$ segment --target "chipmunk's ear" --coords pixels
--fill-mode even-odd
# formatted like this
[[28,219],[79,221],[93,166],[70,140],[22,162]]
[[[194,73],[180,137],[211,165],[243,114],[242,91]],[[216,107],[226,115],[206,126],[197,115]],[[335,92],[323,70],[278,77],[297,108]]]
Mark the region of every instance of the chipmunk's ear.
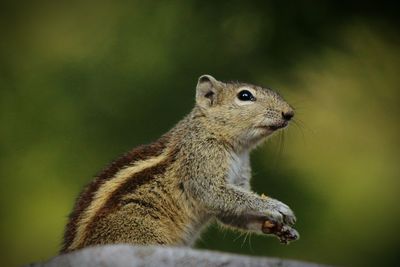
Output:
[[214,105],[216,102],[217,97],[222,83],[218,81],[213,77],[210,75],[203,75],[199,77],[198,82],[196,88],[196,102],[200,107],[207,108]]

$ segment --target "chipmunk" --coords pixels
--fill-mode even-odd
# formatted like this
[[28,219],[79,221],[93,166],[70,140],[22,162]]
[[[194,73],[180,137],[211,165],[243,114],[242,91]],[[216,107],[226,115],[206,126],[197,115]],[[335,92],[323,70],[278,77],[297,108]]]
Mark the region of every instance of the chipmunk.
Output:
[[127,243],[145,245],[157,244],[162,245],[192,245],[206,225],[215,219],[225,226],[261,234],[274,234],[284,243],[298,239],[299,235],[292,227],[296,220],[294,213],[287,205],[273,198],[258,195],[250,190],[251,170],[249,156],[250,151],[277,130],[286,127],[294,114],[293,109],[275,91],[246,83],[221,82],[209,75],[202,75],[198,80],[196,91],[196,104],[192,111],[171,130],[154,143],[137,147],[124,155],[114,162],[87,185],[77,200],[66,227],[61,254],[93,245],[116,243]]

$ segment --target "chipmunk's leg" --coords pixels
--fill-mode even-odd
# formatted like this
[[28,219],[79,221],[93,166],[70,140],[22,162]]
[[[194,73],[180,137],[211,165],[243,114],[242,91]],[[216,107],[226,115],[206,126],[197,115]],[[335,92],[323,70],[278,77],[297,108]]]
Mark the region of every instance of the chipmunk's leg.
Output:
[[[280,239],[282,243],[286,243],[292,240],[298,239],[299,236],[296,230],[285,224],[275,223],[271,221],[266,217],[262,217],[244,213],[239,215],[231,215],[221,214],[217,215],[217,218],[223,225],[241,230],[249,231],[260,234],[274,234]],[[250,159],[248,154],[243,154],[238,157],[236,162],[238,168],[234,168],[235,172],[230,172],[228,182],[247,191],[251,190],[250,186],[251,172]],[[276,200],[270,199],[272,202],[276,201],[275,206],[285,205]],[[260,198],[268,199],[269,198],[263,195]]]
[[291,241],[299,239],[299,235],[297,231],[288,225],[275,224],[266,218],[264,218],[248,215],[250,216],[233,216],[219,215],[217,217],[219,222],[228,227],[237,229],[242,230],[248,231],[259,234],[271,234],[276,236],[281,242],[286,244]]
[[[198,184],[195,186],[196,190],[191,190],[194,196],[213,213],[221,222],[237,228],[254,231],[260,233],[275,234],[277,237],[286,235],[282,231],[289,232],[290,226],[294,224],[296,219],[291,209],[285,204],[277,200],[270,198],[264,198],[253,193],[233,185],[221,183],[213,186],[209,186],[210,182],[219,180],[214,178],[208,180],[207,184]],[[263,225],[265,221],[270,221],[273,225],[272,229],[269,229]],[[293,233],[295,240],[297,235]],[[197,179],[196,183],[201,180]]]
[[[258,227],[262,232],[263,228],[262,222],[267,221],[272,222],[279,232],[283,225],[289,226],[294,224],[296,219],[292,210],[285,204],[275,199],[267,197],[262,197],[246,189],[240,187],[229,182],[230,178],[230,168],[229,164],[221,163],[220,159],[226,155],[225,151],[215,149],[220,145],[209,140],[209,144],[214,150],[212,154],[205,150],[197,151],[196,156],[207,160],[192,162],[185,167],[190,169],[191,177],[183,183],[186,192],[200,205],[211,214],[225,222],[233,221],[246,229]],[[246,221],[245,225],[241,224],[240,220]],[[275,230],[271,233],[277,233]]]

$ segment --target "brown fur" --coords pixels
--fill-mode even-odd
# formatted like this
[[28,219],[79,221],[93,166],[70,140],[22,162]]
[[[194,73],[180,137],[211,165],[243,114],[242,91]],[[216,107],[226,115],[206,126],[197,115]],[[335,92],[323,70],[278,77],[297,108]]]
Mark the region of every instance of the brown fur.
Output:
[[[284,112],[293,112],[289,105],[276,93],[268,89],[248,84],[219,82],[212,77],[207,75],[200,77],[196,93],[196,105],[192,112],[156,143],[134,149],[112,164],[89,184],[78,199],[66,228],[62,253],[97,244],[120,243],[177,245],[192,245],[202,230],[214,217],[227,226],[262,234],[264,220],[270,220],[286,231],[273,233],[285,242],[298,237],[296,231],[289,226],[295,222],[295,217],[288,206],[272,198],[263,198],[250,191],[249,181],[250,177],[249,151],[277,129],[287,125],[288,119],[283,116]],[[249,90],[254,96],[254,102],[238,100],[237,95],[242,90]]]
[[161,154],[166,145],[168,137],[164,136],[157,141],[149,145],[142,145],[126,153],[114,161],[91,181],[85,188],[80,195],[69,218],[64,234],[64,240],[61,252],[65,252],[69,246],[70,246],[75,235],[76,225],[80,215],[89,205],[94,195],[100,186],[106,181],[111,178],[123,167],[133,163],[136,161],[144,160],[151,157]]
[[152,183],[154,179],[158,176],[164,173],[166,170],[174,160],[173,154],[171,156],[159,164],[144,170],[131,176],[128,181],[123,184],[111,195],[106,203],[98,213],[94,217],[91,224],[87,227],[87,231],[89,236],[96,231],[96,222],[100,220],[109,213],[114,212],[118,209],[125,205],[128,205],[134,203],[141,207],[145,209],[157,211],[157,207],[152,204],[148,201],[140,199],[123,199],[123,197],[129,194],[135,194],[137,189],[142,185]]

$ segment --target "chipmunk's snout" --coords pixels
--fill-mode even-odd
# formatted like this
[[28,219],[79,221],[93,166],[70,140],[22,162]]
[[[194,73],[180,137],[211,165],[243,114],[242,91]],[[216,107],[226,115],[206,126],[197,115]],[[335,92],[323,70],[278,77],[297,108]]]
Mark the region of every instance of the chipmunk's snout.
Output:
[[294,115],[294,111],[293,110],[289,110],[287,111],[283,111],[282,114],[283,119],[285,119],[287,121],[291,120]]

